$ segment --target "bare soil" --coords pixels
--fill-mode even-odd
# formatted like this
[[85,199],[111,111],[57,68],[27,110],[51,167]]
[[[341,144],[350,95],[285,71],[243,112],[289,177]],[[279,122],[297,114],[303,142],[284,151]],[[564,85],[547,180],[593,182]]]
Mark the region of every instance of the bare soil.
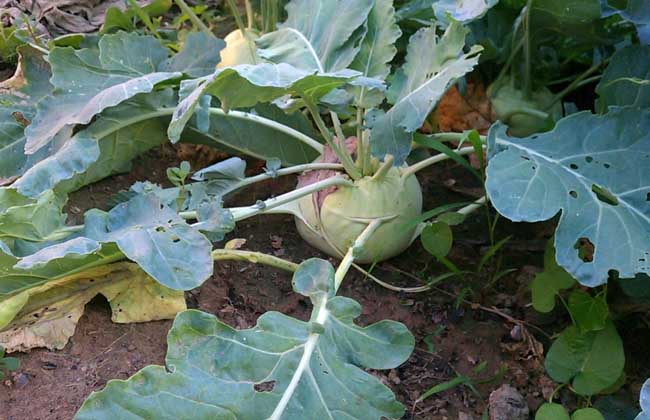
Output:
[[[551,334],[560,330],[567,324],[563,315],[538,316],[529,306],[530,298],[527,286],[541,266],[545,241],[552,232],[552,224],[516,224],[501,220],[496,235],[497,239],[512,235],[501,256],[480,273],[446,280],[427,293],[407,294],[387,290],[357,272],[351,272],[339,293],[360,301],[364,311],[358,322],[363,325],[383,319],[392,319],[405,323],[416,337],[416,350],[405,364],[391,371],[372,372],[390,387],[407,408],[405,419],[480,419],[485,412],[489,394],[503,384],[511,384],[524,396],[532,413],[556,386],[544,373],[543,352]],[[19,355],[21,368],[0,386],[0,420],[69,420],[91,392],[101,390],[109,379],[126,379],[147,364],[164,364],[166,336],[172,321],[125,325],[112,323],[107,302],[101,296],[88,304],[74,335],[63,351],[36,350]],[[309,318],[310,304],[306,299],[292,292],[289,274],[253,264],[221,262],[215,265],[214,275],[201,287],[186,294],[188,305],[213,314],[236,328],[249,328],[265,311],[276,310],[301,319]],[[315,256],[326,258],[299,238],[291,218],[282,216],[264,216],[241,222],[228,238],[246,238],[244,248],[273,254],[297,262]],[[68,206],[70,219],[77,223],[86,208],[106,208],[109,196],[139,179],[165,183],[165,168],[179,164],[177,154],[167,147],[152,152],[137,160],[131,173],[110,178],[75,193]],[[419,176],[425,195],[425,209],[446,203],[471,201],[480,189],[462,169],[449,164],[426,171]],[[416,243],[402,255],[373,269],[373,273],[385,281],[400,286],[414,286],[447,271]],[[462,225],[454,227],[455,243],[450,259],[464,270],[473,270],[489,245],[484,212],[477,212]],[[287,178],[255,186],[229,199],[228,205],[243,205],[288,190],[296,180]],[[415,400],[433,386],[452,379],[459,375],[468,375],[473,379],[477,394],[467,386],[459,386],[432,396],[415,405]],[[501,267],[517,269],[492,284],[490,280],[498,260]],[[638,384],[618,392],[622,395],[635,395]],[[560,394],[567,405],[574,403],[570,392]],[[484,362],[488,365],[479,374],[472,371]]]

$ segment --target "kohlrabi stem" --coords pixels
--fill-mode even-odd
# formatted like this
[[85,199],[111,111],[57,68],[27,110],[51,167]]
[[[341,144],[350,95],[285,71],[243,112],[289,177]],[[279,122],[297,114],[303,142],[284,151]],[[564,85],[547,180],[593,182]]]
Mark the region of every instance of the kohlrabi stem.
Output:
[[372,178],[372,180],[377,181],[379,181],[385,177],[388,172],[393,166],[394,160],[394,156],[390,154],[388,154],[387,156],[386,154],[384,161],[375,173]]
[[224,261],[229,260],[250,262],[256,264],[261,264],[291,272],[295,272],[298,267],[298,264],[270,255],[258,252],[242,250],[222,249],[217,249],[212,252],[212,259],[215,261]]
[[[419,171],[431,165],[445,160],[450,159],[450,157],[444,153],[440,153],[416,163],[406,168],[402,172],[402,178],[405,179],[409,176],[414,174]],[[459,155],[466,155],[474,153],[475,151],[473,147],[466,147],[453,151]]]
[[[292,191],[264,201],[251,206],[234,208],[230,209],[236,222],[240,221],[293,201],[305,196],[333,186],[349,186],[353,185],[349,180],[339,175],[300,188]],[[192,212],[194,217],[185,217],[196,219],[196,213]]]
[[335,284],[334,291],[337,292],[344,279],[345,276],[354,262],[355,258],[355,253],[362,248],[372,235],[381,225],[386,220],[380,219],[373,219],[356,239],[343,258],[335,273]]
[[214,35],[210,30],[192,10],[187,4],[184,0],[174,0],[177,5],[183,13],[187,15],[192,24],[201,31],[210,36],[213,37]]
[[524,38],[521,38],[517,44],[513,46],[512,50],[507,60],[504,65],[499,74],[493,83],[493,85],[498,84],[503,77],[505,77],[511,67],[513,62],[519,51],[523,48],[524,44]]
[[526,6],[526,10],[523,23],[524,27],[524,86],[523,90],[524,94],[524,98],[529,99],[532,91],[531,61],[531,48],[530,25],[530,16],[533,0],[528,0]]
[[479,209],[485,204],[487,203],[487,196],[483,196],[472,203],[456,211],[457,213],[465,215],[465,216]]
[[254,14],[251,2],[250,0],[245,0],[245,7],[247,19],[247,29],[253,29],[254,18]]
[[236,24],[238,28],[241,32],[242,36],[245,36],[246,30],[246,28],[244,24],[240,13],[235,0],[227,0],[228,5],[231,10],[233,16],[235,20]]
[[337,144],[329,129],[327,127],[319,112],[317,105],[310,100],[304,98],[304,102],[321,134],[337,156],[345,168],[346,172],[355,180],[360,179],[361,175],[359,171],[356,167],[350,155],[347,151],[344,138],[341,139],[340,144]]
[[263,25],[263,32],[266,33],[275,31],[275,29],[277,22],[277,12],[278,4],[277,0],[262,0],[261,5]]
[[[441,132],[437,133],[434,133],[428,136],[430,139],[437,140],[441,142],[447,142],[460,141],[465,140],[467,136],[465,133],[447,132]],[[478,135],[482,143],[486,143],[487,139],[487,136]]]
[[513,110],[502,116],[502,121],[508,121],[512,116],[517,115],[527,115],[535,117],[544,120],[549,118],[549,114],[546,112],[538,110],[533,108],[523,107],[519,107]]
[[[265,173],[243,179],[238,183],[234,185],[221,194],[224,195],[236,190],[253,184],[259,182],[275,178],[275,177],[315,170],[344,170],[344,165],[332,163],[312,163],[308,164],[303,164],[277,170],[274,174]],[[56,231],[44,238],[43,241],[56,241],[64,239],[74,233],[78,233],[84,231],[85,225],[74,225],[72,226],[67,226]],[[189,219],[196,219],[196,211],[188,211],[179,213],[182,218]],[[12,236],[13,239],[20,239],[31,240],[31,238],[19,238]]]
[[[321,333],[311,333],[305,343],[303,353],[298,365],[288,386],[284,391],[280,401],[269,418],[271,420],[280,420],[290,401],[293,396],[304,373],[308,368],[312,355],[321,336]],[[362,248],[368,239],[380,225],[383,221],[378,219],[372,221],[366,228],[357,238],[349,249],[335,272],[335,280],[334,293],[336,293],[349,269],[354,262],[355,250]],[[329,298],[326,296],[321,299],[318,307],[314,307],[315,315],[311,322],[322,325],[326,323],[329,317],[330,313],[327,307]]]

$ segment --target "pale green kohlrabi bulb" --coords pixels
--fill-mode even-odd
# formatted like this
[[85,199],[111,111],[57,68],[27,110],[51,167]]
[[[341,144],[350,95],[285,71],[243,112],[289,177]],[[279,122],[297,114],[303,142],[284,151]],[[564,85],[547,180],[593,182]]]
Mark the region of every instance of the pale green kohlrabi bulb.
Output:
[[[382,224],[365,244],[361,253],[354,260],[360,263],[372,263],[388,259],[401,253],[411,244],[415,237],[416,227],[408,227],[409,222],[422,214],[422,192],[417,178],[412,174],[404,180],[401,175],[402,169],[393,167],[380,179],[365,177],[355,182],[353,186],[340,186],[319,200],[317,194],[303,197],[299,203],[300,209],[303,219],[296,217],[296,222],[299,233],[311,245],[332,256],[339,257],[343,256],[356,239],[373,219],[394,216],[394,218]],[[316,208],[321,201],[320,209]]]
[[[510,79],[507,78],[488,87],[487,93],[497,118],[508,125],[510,134],[517,137],[525,137],[538,132],[548,131],[562,115],[562,106],[560,101],[551,106],[550,105],[554,99],[554,94],[545,87],[532,92],[527,99],[523,90],[516,88]],[[519,112],[522,108],[526,108],[549,113],[549,118],[545,119],[541,117]]]

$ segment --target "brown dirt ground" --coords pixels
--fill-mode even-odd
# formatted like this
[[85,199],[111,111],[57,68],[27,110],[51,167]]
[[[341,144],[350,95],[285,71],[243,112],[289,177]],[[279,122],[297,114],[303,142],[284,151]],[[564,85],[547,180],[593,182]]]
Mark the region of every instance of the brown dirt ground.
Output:
[[[339,293],[359,301],[365,309],[358,322],[364,325],[382,319],[392,319],[405,323],[416,337],[416,350],[405,364],[391,371],[373,372],[392,389],[407,408],[406,419],[457,419],[463,412],[478,420],[485,411],[488,394],[505,382],[515,386],[527,400],[532,412],[555,386],[544,374],[543,361],[536,352],[549,343],[547,334],[562,328],[565,320],[538,316],[529,307],[528,283],[540,268],[545,240],[552,231],[552,224],[515,224],[501,220],[497,238],[514,235],[503,252],[502,267],[518,269],[493,285],[487,284],[491,268],[478,275],[444,281],[437,290],[410,295],[387,290],[356,272],[351,272]],[[22,365],[0,388],[0,420],[47,420],[70,419],[90,392],[102,389],[109,379],[125,379],[147,364],[164,364],[166,337],[171,321],[124,325],[111,323],[107,302],[101,296],[88,304],[74,335],[63,351],[34,350],[27,354],[19,354]],[[186,294],[190,307],[212,313],[236,328],[250,328],[261,313],[274,309],[302,319],[308,318],[310,305],[303,297],[291,292],[290,274],[246,263],[217,263],[213,275],[203,286]],[[298,262],[313,256],[326,257],[308,246],[298,236],[291,218],[282,216],[264,216],[241,222],[229,237],[247,239],[244,248],[273,254]],[[77,223],[86,208],[102,207],[110,195],[138,180],[164,181],[165,168],[178,164],[177,155],[167,147],[150,153],[137,160],[131,174],[117,176],[88,187],[72,196],[68,209],[71,221]],[[478,189],[464,171],[452,165],[440,165],[420,174],[427,209],[443,203],[472,200]],[[415,244],[402,255],[376,268],[374,273],[384,280],[397,285],[409,286],[420,285],[414,278],[429,278],[446,271]],[[473,267],[488,247],[484,213],[476,213],[462,225],[454,227],[455,243],[450,259],[463,269]],[[229,199],[227,205],[242,205],[288,190],[296,180],[288,178],[257,185]],[[433,386],[452,379],[458,374],[474,376],[478,395],[465,386],[456,387],[415,404],[417,397]],[[530,335],[530,340],[523,340],[512,319],[545,325],[546,334],[520,323]],[[459,302],[457,298],[467,286],[473,291],[465,296],[471,304]],[[472,369],[484,361],[488,365],[479,375],[472,375]],[[574,403],[569,392],[561,396],[567,405]]]

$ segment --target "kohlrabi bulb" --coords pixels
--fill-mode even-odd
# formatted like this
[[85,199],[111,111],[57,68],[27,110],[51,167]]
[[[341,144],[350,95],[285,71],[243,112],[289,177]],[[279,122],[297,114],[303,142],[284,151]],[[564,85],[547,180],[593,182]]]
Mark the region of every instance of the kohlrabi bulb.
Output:
[[353,186],[338,186],[336,191],[320,195],[316,194],[303,197],[299,204],[304,221],[297,217],[296,222],[298,230],[302,237],[313,246],[332,256],[341,257],[368,225],[370,221],[378,218],[393,217],[378,228],[364,246],[362,251],[354,260],[361,263],[372,263],[388,259],[403,252],[413,241],[416,226],[408,227],[409,222],[422,214],[422,192],[418,181],[414,175],[410,175],[404,179],[401,175],[402,169],[392,167],[384,176],[377,179],[366,177],[356,181]]
[[[515,87],[510,78],[505,78],[500,81],[489,86],[487,93],[497,118],[507,124],[511,135],[519,137],[524,137],[539,132],[547,131],[552,128],[554,122],[562,117],[562,108],[560,100],[548,109],[555,96],[545,87],[530,93],[529,98],[525,98],[524,91]],[[549,118],[545,119],[537,116],[519,112],[523,108],[549,113]]]

